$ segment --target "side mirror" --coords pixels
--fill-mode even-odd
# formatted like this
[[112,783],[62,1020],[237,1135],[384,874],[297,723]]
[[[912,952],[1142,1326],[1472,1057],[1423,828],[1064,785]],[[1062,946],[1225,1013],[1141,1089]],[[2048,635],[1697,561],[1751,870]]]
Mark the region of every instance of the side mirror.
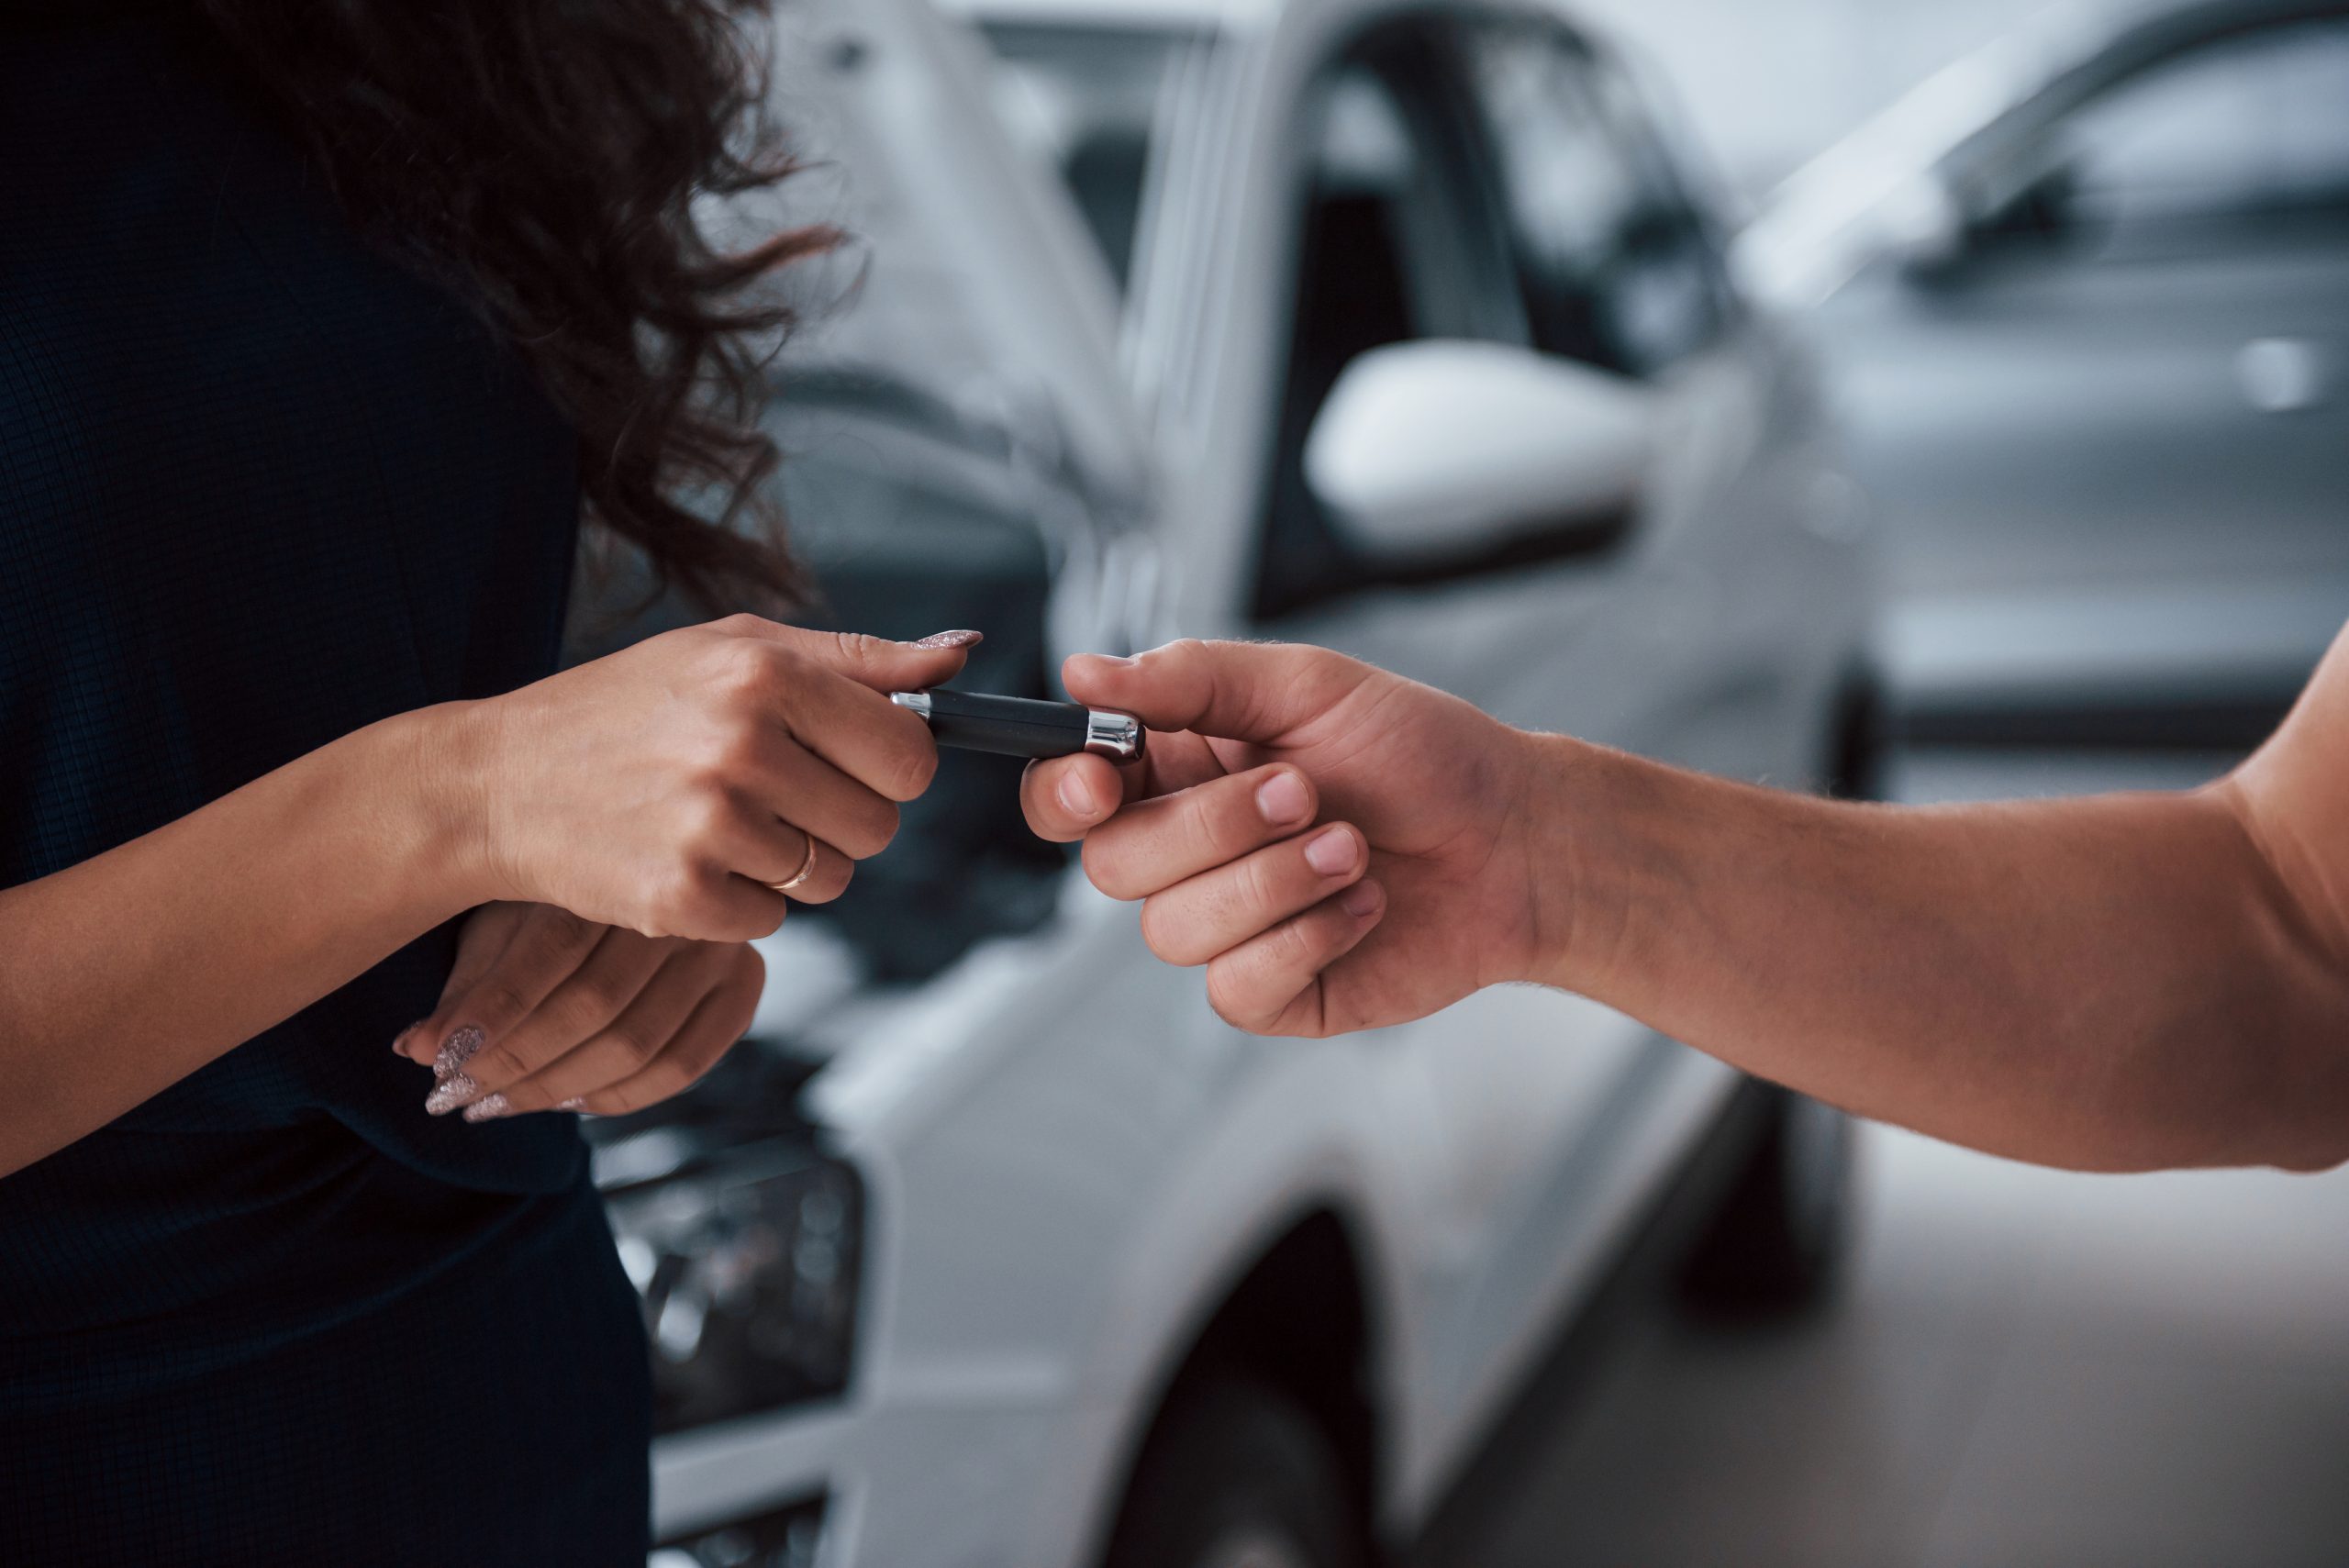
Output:
[[1954,264],[1966,251],[1971,237],[1965,207],[1944,177],[1937,171],[1924,171],[1904,181],[1885,196],[1876,216],[1880,250],[1902,269],[1914,272],[1930,272]]
[[1622,537],[1635,508],[1653,450],[1656,418],[1653,393],[1628,379],[1507,344],[1435,340],[1394,345],[1365,352],[1346,367],[1313,424],[1304,452],[1305,478],[1336,529],[1374,567],[1400,577],[1442,574],[1531,558],[1554,558],[1604,548]]

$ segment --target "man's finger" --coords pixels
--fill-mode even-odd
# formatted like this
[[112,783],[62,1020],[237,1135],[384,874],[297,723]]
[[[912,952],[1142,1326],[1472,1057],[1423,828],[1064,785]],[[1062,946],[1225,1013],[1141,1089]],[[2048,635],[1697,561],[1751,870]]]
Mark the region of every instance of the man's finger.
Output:
[[1063,678],[1073,697],[1088,705],[1138,714],[1152,730],[1185,730],[1245,741],[1270,741],[1327,714],[1382,674],[1371,667],[1329,651],[1304,646],[1185,639],[1130,659],[1079,654],[1065,662]]
[[1021,786],[1021,804],[1029,826],[1038,837],[1049,842],[1066,843],[1083,839],[1091,829],[1114,815],[1123,802],[1126,785],[1119,770],[1104,757],[1083,754],[1030,763],[1024,773]]
[[1319,813],[1318,796],[1308,778],[1294,766],[1272,765],[1197,785],[1179,793],[1133,804],[1085,838],[1083,861],[1090,881],[1111,897],[1126,900],[1145,898],[1241,859],[1305,829]]
[[1368,849],[1357,828],[1339,824],[1268,848],[1178,884],[1148,899],[1141,926],[1145,941],[1161,960],[1185,968],[1207,963],[1361,880],[1368,870]]
[[1259,1035],[1319,1038],[1333,1031],[1323,1004],[1322,975],[1371,933],[1386,911],[1385,891],[1375,882],[1365,881],[1213,960],[1207,971],[1208,999],[1216,1013],[1235,1027]]
[[1128,801],[1172,794],[1224,776],[1228,770],[1205,740],[1194,734],[1156,732],[1151,734],[1142,764],[1120,768],[1091,754],[1031,763],[1023,779],[1022,802],[1030,825],[1039,837],[1052,842],[1075,841]]

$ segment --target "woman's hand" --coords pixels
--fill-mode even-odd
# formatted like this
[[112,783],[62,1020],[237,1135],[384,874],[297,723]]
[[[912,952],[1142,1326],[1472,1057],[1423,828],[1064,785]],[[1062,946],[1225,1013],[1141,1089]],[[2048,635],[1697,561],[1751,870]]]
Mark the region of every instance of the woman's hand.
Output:
[[1526,738],[1458,699],[1337,654],[1311,648],[1182,641],[1130,661],[1078,656],[1063,671],[1070,695],[1092,706],[1137,713],[1152,729],[1144,763],[1122,771],[1094,756],[1033,765],[1022,791],[1029,823],[1048,840],[1083,840],[1087,875],[1112,897],[1145,900],[1141,929],[1153,951],[1174,964],[1206,965],[1209,1001],[1226,1020],[1257,1033],[1318,1036],[1404,1021],[1434,1012],[1488,983],[1528,977],[1545,940],[1539,927],[1560,917],[1535,883],[1523,803],[1536,784]]
[[942,633],[916,645],[792,628],[742,616],[667,634],[462,711],[454,742],[468,782],[467,819],[480,824],[477,855],[485,898],[559,906],[592,922],[653,936],[738,942],[774,930],[788,908],[775,884],[792,883],[791,898],[823,903],[845,890],[855,862],[879,853],[897,829],[897,805],[920,795],[935,772],[935,748],[921,718],[889,703],[889,692],[934,686],[959,673],[976,632]]
[[757,1007],[764,973],[763,961],[749,945],[649,938],[627,929],[596,925],[546,906],[497,904],[471,916],[461,937],[457,962],[435,1013],[403,1033],[394,1049],[433,1070],[437,1080],[424,1107],[437,1117],[461,1111],[469,1122],[556,1109],[619,1116],[674,1096],[701,1079],[740,1039]]

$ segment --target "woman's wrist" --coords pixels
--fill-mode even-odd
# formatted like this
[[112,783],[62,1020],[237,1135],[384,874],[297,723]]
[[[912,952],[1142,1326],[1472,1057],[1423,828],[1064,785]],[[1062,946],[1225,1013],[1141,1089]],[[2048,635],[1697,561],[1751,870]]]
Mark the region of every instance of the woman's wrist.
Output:
[[457,702],[402,714],[359,734],[374,754],[361,762],[390,795],[384,807],[420,899],[442,910],[444,917],[511,895],[495,851],[495,832],[490,805],[496,751],[495,714],[485,702]]

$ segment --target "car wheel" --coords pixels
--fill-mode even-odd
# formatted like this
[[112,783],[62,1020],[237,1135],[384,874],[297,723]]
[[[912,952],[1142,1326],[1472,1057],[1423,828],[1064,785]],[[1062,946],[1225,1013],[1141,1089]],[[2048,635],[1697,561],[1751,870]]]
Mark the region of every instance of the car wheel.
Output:
[[1241,1376],[1214,1376],[1176,1393],[1143,1447],[1105,1561],[1105,1568],[1364,1568],[1366,1559],[1353,1498],[1335,1450],[1319,1426],[1296,1400],[1265,1384]]
[[1838,1110],[1776,1085],[1762,1085],[1765,1104],[1760,1135],[1688,1260],[1682,1283],[1693,1306],[1727,1315],[1753,1317],[1789,1315],[1817,1305],[1830,1293],[1844,1252],[1854,1174],[1854,1139],[1850,1119]]

